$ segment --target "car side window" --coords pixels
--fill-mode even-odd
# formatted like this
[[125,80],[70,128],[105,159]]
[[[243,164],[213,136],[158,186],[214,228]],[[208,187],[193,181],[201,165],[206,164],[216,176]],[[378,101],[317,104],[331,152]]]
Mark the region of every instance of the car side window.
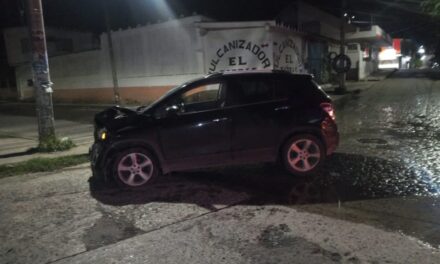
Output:
[[227,106],[242,105],[263,102],[273,100],[274,88],[275,82],[269,79],[261,78],[249,78],[241,79],[237,78],[230,81],[230,85],[227,92],[227,97],[226,102]]
[[306,104],[309,100],[308,99],[311,95],[314,89],[314,88],[310,86],[311,84],[310,80],[299,78],[285,78],[277,80],[277,88],[275,92],[275,98],[280,100],[285,99],[289,99],[291,103],[298,106]]
[[168,100],[157,109],[154,114],[157,118],[161,118],[167,116],[167,110],[171,107],[175,107],[177,114],[182,114],[195,112],[204,111],[215,109],[221,107],[221,100],[224,88],[223,83],[219,82],[198,85],[184,92],[175,95]]
[[182,102],[186,105],[192,104],[196,104],[219,101],[218,100],[220,95],[221,88],[221,84],[219,83],[212,83],[214,84],[209,84],[196,87],[188,91],[184,92],[181,96]]
[[277,80],[277,84],[275,89],[274,98],[275,99],[285,99],[289,98],[293,94],[296,89],[298,85],[298,84],[294,82],[295,81],[288,79],[285,78]]
[[180,97],[180,95],[173,95],[167,99],[159,106],[157,108],[154,112],[154,117],[158,118],[162,118],[166,117],[168,113],[167,110],[168,109],[171,107],[178,107],[178,111],[180,111],[180,108],[182,103]]

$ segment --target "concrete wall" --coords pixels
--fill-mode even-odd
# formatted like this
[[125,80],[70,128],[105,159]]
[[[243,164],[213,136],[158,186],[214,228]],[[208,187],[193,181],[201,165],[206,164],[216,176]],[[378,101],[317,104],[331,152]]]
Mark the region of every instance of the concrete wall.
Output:
[[[251,28],[246,28],[243,23],[241,28],[208,29],[203,35],[202,39],[204,48],[205,67],[205,73],[220,72],[230,70],[251,70],[264,69],[269,70],[273,68],[273,45],[271,33],[263,26]],[[227,26],[227,24],[221,23],[217,24]]]
[[381,45],[392,45],[392,40],[391,38],[383,29],[376,25],[374,25],[369,28],[365,30],[363,30],[360,28],[356,28],[356,30],[352,32],[347,32],[346,37],[348,41],[357,42],[368,41],[372,41],[376,42]]
[[[122,30],[113,31],[112,35],[120,95],[123,103],[143,104],[151,102],[157,99],[172,87],[209,73],[233,70],[272,69],[281,69],[296,73],[306,73],[305,62],[307,58],[307,40],[303,35],[281,26],[276,25],[275,21],[243,22],[206,22],[206,17],[194,16],[176,20],[168,21],[163,23]],[[108,47],[107,35],[103,33],[100,37],[101,45],[99,49],[73,54],[50,57],[49,61],[51,78],[53,83],[53,97],[55,101],[94,103],[112,103],[114,94]],[[21,99],[32,98],[34,88],[28,86],[28,80],[32,78],[29,63],[16,68],[18,92]]]
[[[96,49],[99,45],[99,41],[92,33],[84,32],[70,31],[48,28],[46,30],[46,34],[48,53],[49,56],[55,56],[68,53],[79,52],[87,50]],[[24,27],[17,27],[15,28],[6,28],[3,32],[7,54],[7,57],[9,65],[14,66],[24,63],[29,62],[31,57],[31,49],[28,29]],[[66,46],[62,44],[63,40],[71,43],[71,49],[65,50]]]
[[204,45],[205,73],[228,71],[251,70],[261,70],[280,69],[295,73],[305,73],[304,60],[306,51],[304,38],[297,33],[287,28],[278,25],[273,21],[255,21],[251,22],[212,22],[199,24]]
[[[361,45],[357,43],[353,43],[350,45],[356,45],[356,50],[350,49],[347,50],[347,56],[350,57],[352,64],[349,76],[353,78],[349,79],[362,80],[367,77],[379,68],[378,67],[377,55],[373,54],[372,58],[368,59],[369,60],[364,59],[363,55],[363,51],[361,49]],[[372,48],[370,45],[370,49]]]
[[279,69],[295,73],[306,73],[305,64],[307,53],[306,42],[304,35],[282,26],[276,24],[275,21],[255,21],[251,22],[212,22],[198,24],[201,29],[204,49],[205,67],[205,73],[228,71],[251,70],[264,70]]
[[[112,32],[113,43],[121,98],[127,103],[141,104],[150,102],[155,100],[172,87],[187,81],[204,75],[202,44],[194,24],[205,18],[197,16],[171,21],[163,23]],[[107,36],[103,33],[100,37],[101,49],[49,58],[50,72],[54,90],[53,97],[55,101],[80,102],[92,102],[111,103],[113,99],[113,85],[109,57]],[[27,85],[27,80],[32,78],[29,65],[21,65],[16,68],[18,92],[21,99],[33,97],[33,88]]]
[[[200,16],[191,17],[148,26],[113,32],[113,43],[117,65],[118,74],[123,78],[138,78],[144,76],[154,76],[192,74],[198,74],[203,72],[202,44],[193,23],[202,20]],[[102,50],[107,53],[107,39],[106,35],[101,35]]]
[[306,73],[305,63],[307,56],[307,52],[305,40],[301,37],[291,32],[275,31],[272,34],[274,45],[273,51],[274,53],[274,69],[279,69],[288,71],[294,73]]
[[[294,31],[279,25],[272,21],[234,22],[213,22],[204,16],[195,16],[111,32],[113,43],[120,94],[123,101],[136,104],[148,103],[155,100],[172,87],[192,79],[200,77],[208,73],[228,70],[281,69],[296,73],[307,73],[305,66],[309,54],[307,42],[316,41],[328,46],[328,52],[335,51],[339,54],[339,45],[334,45],[339,37],[339,19],[316,8],[301,2],[298,5],[298,20],[301,25],[318,22],[318,32],[310,34]],[[114,94],[108,47],[107,34],[102,34],[98,40],[99,46],[94,50],[66,55],[52,56],[49,60],[54,91],[54,101],[112,103]],[[28,79],[33,79],[28,63],[16,67],[17,86],[20,99],[33,97],[33,88],[28,86]],[[363,78],[375,70],[375,63],[363,60],[359,46],[357,51],[348,54],[352,59],[354,68],[358,69],[357,76]],[[79,42],[75,44],[75,48],[82,49],[89,47],[88,34],[78,36]],[[23,55],[14,47],[10,49],[15,64],[25,59]],[[26,33],[19,31],[14,31],[16,41],[20,39],[17,32]],[[327,46],[320,53],[324,58]],[[56,32],[57,36],[69,36],[60,33]],[[10,41],[9,46],[18,44]],[[317,58],[320,64],[323,58]],[[322,36],[316,40],[317,34]]]

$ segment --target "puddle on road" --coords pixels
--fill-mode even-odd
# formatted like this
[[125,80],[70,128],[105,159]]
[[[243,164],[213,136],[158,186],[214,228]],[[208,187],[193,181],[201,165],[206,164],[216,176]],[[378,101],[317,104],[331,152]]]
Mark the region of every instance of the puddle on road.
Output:
[[144,231],[135,227],[134,224],[127,219],[123,217],[108,213],[101,209],[97,209],[103,213],[102,217],[96,221],[94,225],[85,232],[82,240],[86,246],[86,250],[91,250],[107,245],[113,244],[120,241],[145,233]]

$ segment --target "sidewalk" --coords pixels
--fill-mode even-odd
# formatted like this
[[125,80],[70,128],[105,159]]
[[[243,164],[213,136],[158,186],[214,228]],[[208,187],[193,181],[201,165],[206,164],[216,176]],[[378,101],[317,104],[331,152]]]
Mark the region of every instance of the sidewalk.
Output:
[[35,117],[11,115],[0,113],[0,119],[2,120],[0,130],[0,165],[10,164],[28,160],[37,157],[56,157],[87,153],[89,147],[93,141],[93,124],[84,124],[73,121],[61,120],[56,120],[55,126],[58,137],[69,137],[78,146],[68,151],[51,153],[32,153],[28,150],[37,146],[38,144],[38,132],[37,123]]
[[370,82],[363,82],[365,81],[359,82],[351,81],[347,81],[346,83],[347,93],[345,94],[335,94],[334,92],[338,85],[336,85],[325,87],[322,89],[332,98],[333,102],[337,103],[343,99],[348,98],[353,94],[361,92],[368,89],[374,85],[374,83]]
[[365,80],[357,81],[346,81],[347,94],[339,95],[334,93],[335,89],[339,87],[337,84],[333,85],[329,84],[321,86],[324,91],[330,96],[335,103],[337,103],[341,100],[345,98],[349,98],[349,95],[361,92],[371,87],[379,81],[383,81],[393,74],[397,70],[379,70],[368,76]]

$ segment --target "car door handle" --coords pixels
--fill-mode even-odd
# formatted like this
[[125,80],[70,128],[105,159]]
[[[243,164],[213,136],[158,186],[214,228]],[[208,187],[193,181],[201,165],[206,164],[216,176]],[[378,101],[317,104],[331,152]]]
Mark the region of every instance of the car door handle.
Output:
[[288,110],[292,107],[288,106],[280,106],[282,107],[278,107],[273,110],[277,111],[281,111]]
[[226,117],[222,117],[224,118],[218,118],[211,120],[214,122],[223,122],[228,120],[228,118]]

